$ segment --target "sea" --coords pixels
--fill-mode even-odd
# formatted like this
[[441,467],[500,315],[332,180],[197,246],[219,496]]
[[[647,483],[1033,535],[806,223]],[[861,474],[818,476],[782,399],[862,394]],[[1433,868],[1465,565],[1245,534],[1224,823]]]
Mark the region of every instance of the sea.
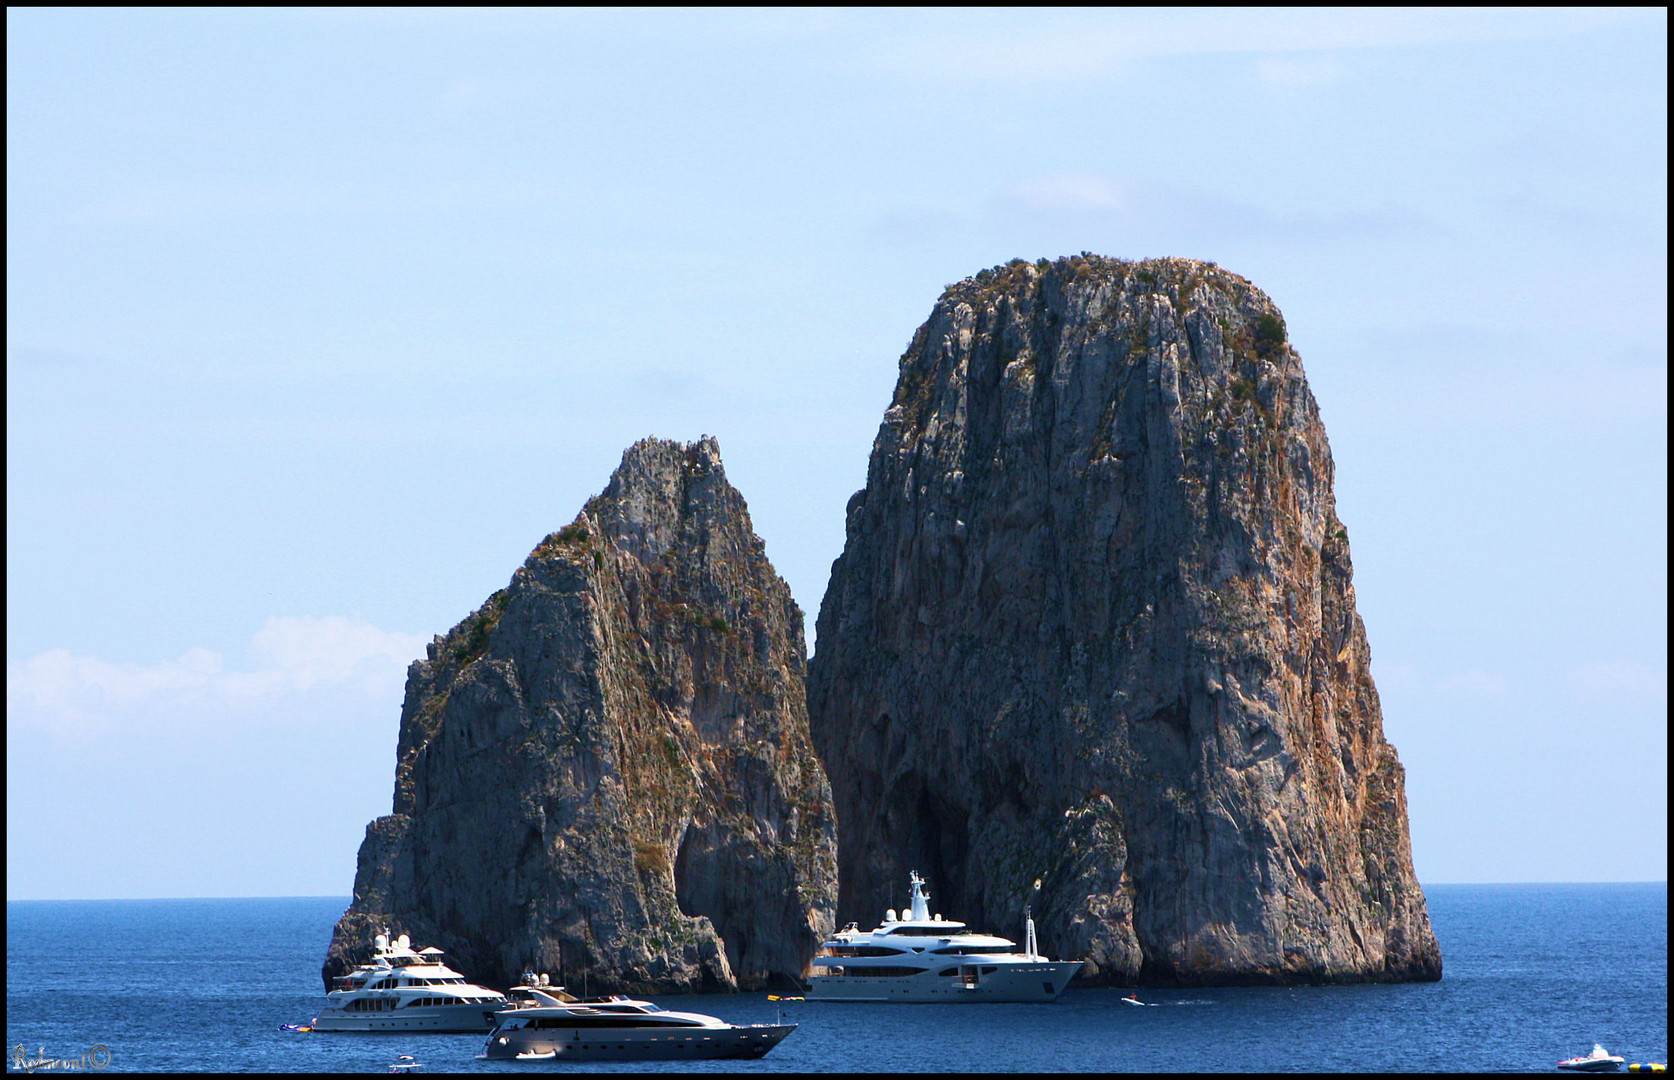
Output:
[[1425,888],[1446,971],[1437,983],[1316,987],[1137,990],[1142,1007],[1121,1000],[1131,989],[1073,987],[1051,1004],[865,1004],[773,1000],[763,993],[655,998],[665,1007],[709,1013],[734,1023],[793,1021],[798,1028],[763,1060],[648,1063],[503,1063],[478,1061],[483,1035],[297,1033],[280,1026],[307,1023],[323,1002],[320,963],[347,897],[7,902],[6,1035],[9,1071],[101,1067],[103,1071],[382,1072],[404,1053],[432,1072],[1273,1072],[1553,1072],[1557,1060],[1587,1053],[1596,1041],[1630,1062],[1667,1062],[1667,884],[1642,884],[1436,885]]

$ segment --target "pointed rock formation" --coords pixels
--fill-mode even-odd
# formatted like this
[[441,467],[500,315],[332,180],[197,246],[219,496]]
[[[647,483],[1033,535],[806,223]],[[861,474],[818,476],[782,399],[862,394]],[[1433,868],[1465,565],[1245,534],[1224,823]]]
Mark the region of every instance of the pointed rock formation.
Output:
[[795,985],[832,921],[836,899],[835,829],[829,785],[811,746],[805,707],[803,616],[754,535],[744,500],[727,482],[713,438],[686,445],[648,438],[628,449],[605,491],[589,501],[571,525],[546,537],[502,589],[411,665],[401,719],[393,813],[370,823],[360,853],[352,905],[338,923],[323,972],[327,982],[369,955],[372,936],[386,925],[445,950],[455,966],[479,981],[506,986],[525,970],[545,971],[593,991],[663,993]]
[[949,287],[901,359],[896,391],[873,446],[866,485],[847,506],[847,538],[821,607],[808,688],[814,738],[832,781],[841,825],[839,919],[876,919],[914,867],[929,877],[942,911],[995,930],[1017,926],[1032,881],[1044,881],[1034,911],[1047,954],[1088,959],[1084,974],[1104,983],[1324,982],[1439,978],[1442,964],[1410,857],[1402,767],[1383,734],[1364,630],[1355,608],[1347,533],[1334,512],[1332,459],[1314,401],[1275,305],[1246,280],[1206,262],[1075,257],[1032,265],[1019,260]]

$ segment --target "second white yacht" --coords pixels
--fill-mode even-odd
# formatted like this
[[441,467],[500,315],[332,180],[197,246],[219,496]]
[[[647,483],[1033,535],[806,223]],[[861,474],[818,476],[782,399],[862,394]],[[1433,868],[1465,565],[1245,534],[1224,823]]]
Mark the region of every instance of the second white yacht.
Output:
[[433,947],[414,952],[405,933],[392,940],[387,932],[376,936],[373,961],[335,979],[324,1011],[310,1022],[314,1031],[483,1032],[493,1029],[495,1012],[507,1006],[505,994],[467,982],[463,975],[441,963],[442,951]]
[[931,1002],[1043,1002],[1056,1000],[1082,965],[1082,961],[1054,961],[1037,954],[1033,918],[1025,914],[1025,947],[1021,952],[1010,939],[968,932],[966,923],[931,916],[922,878],[915,872],[910,875],[911,908],[898,918],[893,910],[887,911],[882,925],[871,931],[859,931],[853,923],[827,941],[813,961],[814,969],[806,995],[808,1000]]
[[560,988],[527,976],[524,985],[512,988],[512,1004],[498,1014],[497,1023],[477,1057],[489,1060],[540,1061],[544,1060],[607,1061],[749,1059],[762,1057],[797,1028],[795,1024],[763,1024],[733,1025],[706,1014],[665,1010],[651,1002],[618,995],[579,1001]]

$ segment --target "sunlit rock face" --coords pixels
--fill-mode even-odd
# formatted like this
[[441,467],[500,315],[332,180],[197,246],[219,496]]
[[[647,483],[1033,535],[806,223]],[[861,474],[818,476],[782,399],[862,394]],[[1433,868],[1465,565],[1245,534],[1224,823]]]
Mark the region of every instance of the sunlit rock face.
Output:
[[848,503],[845,544],[820,609],[808,687],[813,736],[832,781],[841,828],[839,920],[868,920],[900,902],[910,868],[928,876],[940,912],[1017,938],[1030,892],[1044,952],[1082,959],[1093,982],[1160,984],[1438,979],[1442,964],[1410,857],[1402,765],[1384,738],[1364,627],[1356,613],[1347,533],[1334,512],[1332,459],[1318,412],[1276,306],[1247,280],[1207,263],[1172,258],[1134,263],[1089,256],[1004,266],[949,287],[901,359],[897,387],[872,448],[866,487]]
[[649,438],[628,449],[605,491],[589,501],[571,525],[545,538],[502,590],[442,638],[409,671],[400,729],[393,813],[370,823],[359,857],[353,903],[337,926],[323,970],[327,981],[368,957],[373,936],[385,926],[445,950],[451,963],[472,978],[503,987],[531,969],[593,992],[669,993],[797,986],[832,919],[836,900],[835,824],[830,789],[810,742],[805,705],[803,616],[754,533],[744,500],[726,479],[714,439],[688,445]]

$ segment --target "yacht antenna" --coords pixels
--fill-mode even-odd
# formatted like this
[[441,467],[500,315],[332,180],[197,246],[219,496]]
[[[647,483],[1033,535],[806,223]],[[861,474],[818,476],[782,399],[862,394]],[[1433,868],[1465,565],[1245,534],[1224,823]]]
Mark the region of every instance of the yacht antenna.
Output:
[[1031,960],[1038,957],[1035,926],[1032,916],[1032,900],[1042,884],[1041,879],[1037,878],[1034,883],[1030,895],[1030,903],[1025,903],[1025,944],[1026,956]]

